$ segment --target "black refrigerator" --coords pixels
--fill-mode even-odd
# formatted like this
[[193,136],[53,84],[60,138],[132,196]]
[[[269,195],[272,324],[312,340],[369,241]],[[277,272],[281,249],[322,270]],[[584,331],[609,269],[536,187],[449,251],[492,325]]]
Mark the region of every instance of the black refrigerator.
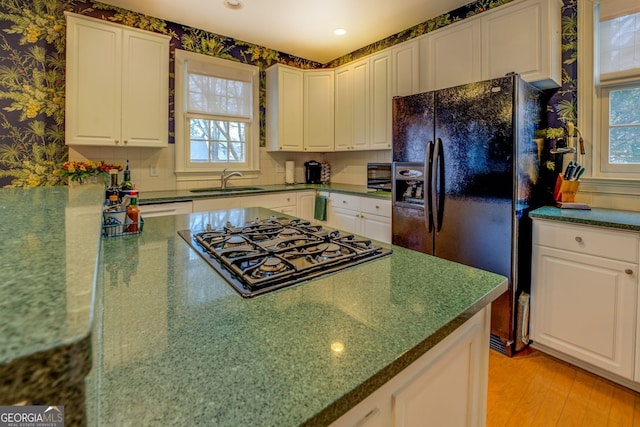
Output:
[[523,81],[516,74],[505,77],[393,99],[393,182],[392,239],[394,244],[506,276],[509,280],[509,289],[492,304],[491,347],[510,356],[528,345],[528,294],[530,290],[531,256],[531,221],[528,217],[528,211],[544,204],[539,194],[539,166],[540,147],[536,144],[535,133],[541,126],[544,111],[542,92]]

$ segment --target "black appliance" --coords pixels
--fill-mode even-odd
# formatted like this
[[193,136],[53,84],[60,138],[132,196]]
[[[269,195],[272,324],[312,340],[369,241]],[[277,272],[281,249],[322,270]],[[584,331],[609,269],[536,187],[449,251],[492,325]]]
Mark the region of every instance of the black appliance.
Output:
[[236,226],[228,222],[223,228],[206,230],[192,234],[191,230],[182,230],[177,233],[189,244],[244,297],[251,297],[288,286],[345,268],[391,254],[391,249],[375,246],[370,240],[351,234],[344,234],[338,230],[328,231],[319,225],[313,225],[308,221],[297,219],[281,219],[273,216],[267,219],[256,219],[249,223]]
[[321,178],[322,164],[314,160],[312,160],[304,163],[305,169],[305,184],[321,184]]
[[392,167],[391,163],[367,163],[367,188],[369,188],[384,191],[392,191]]
[[544,203],[537,198],[539,162],[534,133],[539,128],[543,115],[542,92],[513,75],[507,77],[393,99],[393,174],[392,243],[503,275],[509,279],[509,289],[492,304],[491,347],[509,356],[528,345],[527,329],[528,317],[517,323],[516,299],[530,291],[531,249],[531,220],[527,217],[530,210]]

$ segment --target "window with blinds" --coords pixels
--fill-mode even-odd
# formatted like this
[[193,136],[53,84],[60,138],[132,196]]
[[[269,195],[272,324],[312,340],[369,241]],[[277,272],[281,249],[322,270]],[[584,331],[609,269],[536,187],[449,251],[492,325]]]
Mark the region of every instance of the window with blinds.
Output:
[[178,159],[178,152],[183,153],[183,161],[177,163],[177,168],[189,171],[220,170],[231,167],[235,170],[249,170],[253,168],[252,160],[257,158],[258,135],[257,131],[259,126],[257,101],[258,71],[257,67],[228,60],[197,54],[176,49],[176,144],[182,145],[182,150],[176,149]]
[[599,51],[599,90],[601,102],[601,145],[600,168],[602,173],[625,173],[640,174],[640,0],[603,0],[600,4],[600,17],[598,27]]

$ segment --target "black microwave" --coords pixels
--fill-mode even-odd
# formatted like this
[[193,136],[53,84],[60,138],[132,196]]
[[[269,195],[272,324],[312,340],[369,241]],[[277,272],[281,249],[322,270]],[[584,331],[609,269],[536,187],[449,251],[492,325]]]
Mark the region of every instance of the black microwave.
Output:
[[392,167],[391,163],[367,163],[367,187],[373,189],[384,191],[392,191]]

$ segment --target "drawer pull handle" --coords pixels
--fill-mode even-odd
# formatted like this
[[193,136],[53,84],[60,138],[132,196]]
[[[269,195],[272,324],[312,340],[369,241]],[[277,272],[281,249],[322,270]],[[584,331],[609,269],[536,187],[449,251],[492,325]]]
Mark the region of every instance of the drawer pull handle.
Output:
[[584,243],[583,242],[583,240],[580,236],[576,236],[578,237],[575,237],[575,241],[580,244]]
[[375,207],[376,209],[380,209],[379,205],[376,205]]
[[633,270],[631,269],[625,269],[625,273],[628,275],[632,275],[633,274]]

